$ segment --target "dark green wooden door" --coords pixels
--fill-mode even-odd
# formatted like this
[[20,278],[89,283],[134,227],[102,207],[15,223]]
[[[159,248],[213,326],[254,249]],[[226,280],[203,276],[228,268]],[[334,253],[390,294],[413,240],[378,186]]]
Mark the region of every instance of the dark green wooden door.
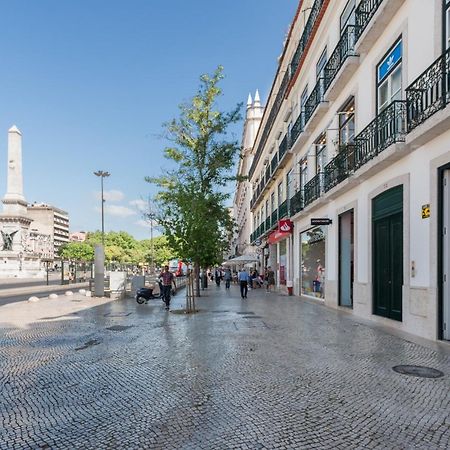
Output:
[[373,282],[374,314],[401,321],[402,317],[403,258],[403,230],[402,195],[403,191],[400,186],[389,191],[374,199],[373,205]]

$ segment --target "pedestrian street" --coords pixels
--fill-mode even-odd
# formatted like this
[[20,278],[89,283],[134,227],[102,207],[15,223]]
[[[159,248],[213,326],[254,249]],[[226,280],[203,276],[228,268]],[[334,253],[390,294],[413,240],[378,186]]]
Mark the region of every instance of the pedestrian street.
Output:
[[[185,302],[183,289],[172,300],[172,312],[166,312],[160,299],[139,306],[133,298],[111,301],[75,312],[42,317],[23,327],[9,323],[4,307],[0,308],[0,449],[382,449],[444,449],[450,447],[450,351],[447,345],[422,341],[358,320],[346,312],[329,309],[316,300],[266,293],[264,289],[249,290],[248,299],[241,300],[238,286],[232,284],[229,291],[210,284],[196,303],[199,313],[188,315],[179,312]],[[445,374],[437,378],[423,378],[395,372],[392,368],[399,365],[425,366]],[[24,302],[19,305],[25,316],[30,305]]]

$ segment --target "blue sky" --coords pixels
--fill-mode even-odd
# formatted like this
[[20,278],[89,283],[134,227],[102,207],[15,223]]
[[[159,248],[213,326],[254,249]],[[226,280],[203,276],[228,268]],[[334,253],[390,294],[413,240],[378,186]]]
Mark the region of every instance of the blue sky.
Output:
[[[15,123],[23,133],[24,188],[26,200],[52,204],[69,212],[72,231],[99,229],[101,224],[99,192],[101,182],[92,173],[100,169],[112,173],[105,183],[106,199],[105,230],[126,230],[140,240],[149,236],[149,229],[140,224],[139,203],[154,193],[154,188],[144,181],[145,176],[157,176],[168,164],[161,154],[166,144],[162,137],[162,123],[178,116],[178,105],[192,96],[197,91],[199,74],[212,72],[220,64],[224,66],[226,78],[222,84],[224,94],[220,101],[221,109],[228,110],[259,88],[263,102],[268,95],[285,34],[294,15],[298,0],[235,0],[226,2],[199,0],[38,0],[0,0],[0,52],[2,59],[0,74],[0,197],[4,195],[6,187],[7,129]],[[242,124],[233,129],[240,140]]]

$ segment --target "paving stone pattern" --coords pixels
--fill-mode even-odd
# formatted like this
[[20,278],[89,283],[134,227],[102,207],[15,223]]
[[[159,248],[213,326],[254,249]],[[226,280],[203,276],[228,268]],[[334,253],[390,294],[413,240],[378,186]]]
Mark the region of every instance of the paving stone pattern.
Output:
[[[46,318],[22,329],[5,326],[0,329],[0,449],[317,449],[450,449],[450,360],[448,352],[430,349],[359,322],[352,317],[294,297],[276,296],[260,290],[250,291],[248,300],[241,300],[236,285],[229,292],[210,286],[205,297],[196,302],[201,312],[190,316],[167,313],[158,299],[141,306],[132,299],[116,301],[53,320]],[[444,372],[444,378],[426,379],[398,374],[391,369],[398,364],[429,366]],[[183,303],[180,293],[173,301],[175,307]]]

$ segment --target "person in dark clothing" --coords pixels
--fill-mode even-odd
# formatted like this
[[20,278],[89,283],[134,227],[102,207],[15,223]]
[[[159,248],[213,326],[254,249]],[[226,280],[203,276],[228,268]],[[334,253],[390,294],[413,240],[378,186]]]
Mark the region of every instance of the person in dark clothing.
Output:
[[232,276],[231,271],[229,268],[226,268],[224,274],[224,278],[226,290],[230,288],[230,284]]
[[173,284],[174,288],[174,292],[176,292],[176,286],[175,279],[173,273],[169,272],[169,267],[167,264],[164,268],[164,272],[161,273],[160,277],[162,280],[162,298],[166,305],[165,310],[169,310],[171,298],[171,289]]
[[220,270],[218,269],[216,269],[215,272],[215,281],[217,286],[220,287],[220,283],[222,278],[222,274]]

